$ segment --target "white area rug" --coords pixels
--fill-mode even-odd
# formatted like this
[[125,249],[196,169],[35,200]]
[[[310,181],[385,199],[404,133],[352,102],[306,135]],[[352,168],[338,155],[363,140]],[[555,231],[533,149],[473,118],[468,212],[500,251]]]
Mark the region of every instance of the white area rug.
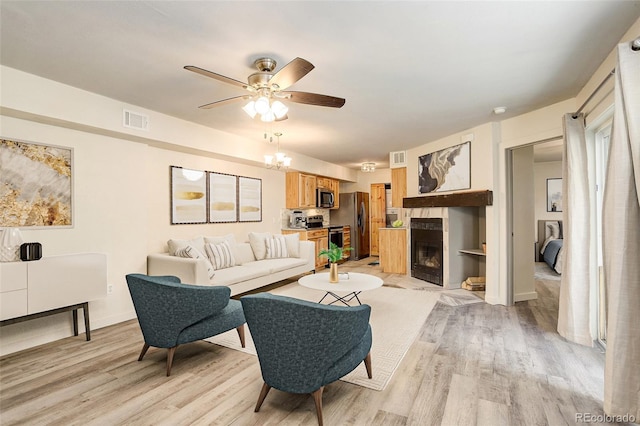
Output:
[[[438,292],[428,292],[382,287],[375,290],[363,292],[358,296],[362,303],[372,307],[370,322],[373,334],[373,342],[371,351],[372,361],[373,379],[368,379],[364,365],[360,365],[353,371],[345,376],[341,380],[376,390],[383,390],[388,383],[405,354],[417,337],[425,321],[442,294]],[[208,339],[209,342],[255,355],[255,349],[247,326],[246,347],[241,349],[237,332],[233,330]],[[323,292],[302,287],[295,282],[271,291],[274,294],[278,294],[310,301],[319,301],[324,294]]]

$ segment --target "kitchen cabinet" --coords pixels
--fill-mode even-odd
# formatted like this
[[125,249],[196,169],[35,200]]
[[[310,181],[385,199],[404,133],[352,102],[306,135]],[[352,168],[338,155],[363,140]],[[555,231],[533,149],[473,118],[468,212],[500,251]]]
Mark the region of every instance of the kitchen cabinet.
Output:
[[[351,230],[350,226],[344,226],[343,229],[343,247],[344,249],[351,248]],[[348,251],[344,251],[344,253],[343,257],[345,260],[349,260],[351,256],[351,250],[346,250]]]
[[282,234],[287,234],[298,233],[301,241],[307,240],[315,242],[315,269],[320,270],[324,269],[327,262],[326,256],[318,257],[319,253],[324,249],[328,249],[328,229],[322,228],[323,229],[305,230],[282,230]]
[[297,172],[286,172],[286,208],[292,209],[301,208],[316,208],[316,176]]
[[407,195],[407,176],[406,167],[399,168],[395,168],[391,169],[391,183],[392,203],[392,207],[401,208],[403,207],[403,200]]
[[370,185],[370,233],[371,231],[370,240],[370,256],[379,256],[379,229],[385,226],[386,212],[386,192],[384,183],[376,183]]
[[379,233],[380,235],[379,241],[380,251],[379,261],[383,272],[390,273],[407,274],[407,228],[381,228]]

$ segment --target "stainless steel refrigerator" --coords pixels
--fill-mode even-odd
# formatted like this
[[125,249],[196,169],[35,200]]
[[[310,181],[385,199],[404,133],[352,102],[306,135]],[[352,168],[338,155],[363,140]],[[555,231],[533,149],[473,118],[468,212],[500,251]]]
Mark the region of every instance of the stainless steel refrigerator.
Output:
[[363,192],[355,192],[351,193],[341,193],[339,196],[339,208],[331,211],[330,216],[331,225],[351,226],[351,245],[353,249],[350,253],[352,260],[358,260],[369,256],[370,252],[369,203],[369,193]]

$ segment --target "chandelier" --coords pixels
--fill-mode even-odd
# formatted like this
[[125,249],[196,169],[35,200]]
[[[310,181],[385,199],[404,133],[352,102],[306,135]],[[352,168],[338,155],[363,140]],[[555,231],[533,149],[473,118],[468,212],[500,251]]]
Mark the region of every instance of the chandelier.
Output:
[[265,166],[270,169],[273,168],[278,169],[286,169],[290,166],[292,159],[284,153],[280,151],[280,146],[279,137],[283,134],[279,132],[273,133],[277,138],[277,152],[273,155],[265,155],[264,158],[265,162]]
[[268,89],[261,89],[257,96],[253,98],[242,108],[251,118],[255,118],[259,113],[261,121],[266,122],[271,122],[286,119],[286,115],[288,111],[288,107],[278,100],[272,100]]
[[375,165],[377,165],[373,162],[363,162],[361,166],[361,171],[364,172],[374,172],[375,170]]

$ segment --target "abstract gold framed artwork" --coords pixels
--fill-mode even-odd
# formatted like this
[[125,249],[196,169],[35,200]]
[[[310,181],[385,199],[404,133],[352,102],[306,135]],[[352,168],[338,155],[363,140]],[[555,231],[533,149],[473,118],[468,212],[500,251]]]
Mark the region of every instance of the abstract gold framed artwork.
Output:
[[261,179],[245,177],[238,177],[239,196],[238,200],[239,206],[239,213],[238,217],[240,222],[257,222],[262,221],[262,203],[261,194],[262,190],[261,185]]
[[175,166],[171,166],[171,224],[198,224],[207,222],[207,173],[203,171],[187,169]]
[[0,138],[0,217],[0,227],[72,227],[73,149],[71,148]]
[[209,223],[237,222],[237,195],[237,176],[213,172],[208,172],[209,186]]

